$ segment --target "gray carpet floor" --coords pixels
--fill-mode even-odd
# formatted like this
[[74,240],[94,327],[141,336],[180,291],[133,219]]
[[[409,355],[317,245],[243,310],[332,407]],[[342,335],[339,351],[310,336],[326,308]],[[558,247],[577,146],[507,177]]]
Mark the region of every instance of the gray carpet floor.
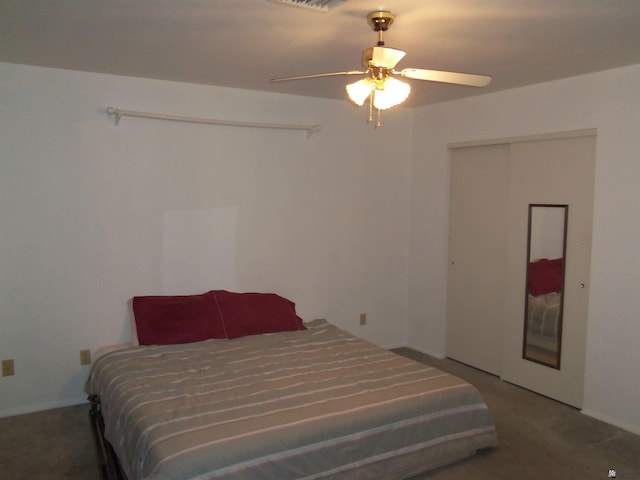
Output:
[[[499,446],[457,463],[418,477],[411,480],[533,480],[550,479],[569,480],[608,479],[610,470],[616,470],[618,480],[640,480],[640,437],[585,416],[575,409],[500,380],[493,376],[450,360],[438,360],[406,348],[393,350],[400,354],[437,367],[467,380],[479,389],[493,414],[499,437]],[[62,479],[87,480],[98,480],[100,476],[94,444],[88,419],[88,404],[0,419],[0,480],[58,480]]]

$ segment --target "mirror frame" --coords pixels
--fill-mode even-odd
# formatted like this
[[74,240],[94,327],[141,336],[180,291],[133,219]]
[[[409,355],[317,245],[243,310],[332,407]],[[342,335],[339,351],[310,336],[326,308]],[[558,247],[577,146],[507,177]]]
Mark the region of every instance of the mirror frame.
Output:
[[[527,248],[525,287],[524,318],[524,327],[522,351],[522,358],[545,366],[559,370],[561,365],[562,343],[565,289],[566,267],[567,239],[567,233],[569,209],[569,205],[565,204],[529,204],[528,211]],[[532,222],[533,210],[538,207],[560,208],[564,209],[564,216],[562,242],[562,263],[561,294],[558,317],[558,325],[556,362],[547,362],[539,358],[533,358],[527,354],[527,335],[529,327],[529,273],[531,258],[531,246]]]

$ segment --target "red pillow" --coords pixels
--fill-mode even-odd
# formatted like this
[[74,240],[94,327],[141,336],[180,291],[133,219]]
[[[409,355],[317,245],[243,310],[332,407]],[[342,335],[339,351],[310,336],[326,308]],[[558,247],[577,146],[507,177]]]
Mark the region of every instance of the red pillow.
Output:
[[528,290],[531,295],[537,296],[553,292],[559,292],[562,287],[562,269],[557,260],[542,259],[529,263],[528,278]]
[[225,329],[227,338],[236,338],[244,336],[285,331],[306,330],[301,318],[297,316],[294,303],[287,299],[273,293],[237,293],[220,290],[214,291],[218,304],[222,321]]
[[156,345],[190,343],[215,338],[225,338],[224,329],[217,306],[215,296],[211,291],[201,295],[179,296],[156,296],[134,297],[132,303],[138,337],[140,345]]

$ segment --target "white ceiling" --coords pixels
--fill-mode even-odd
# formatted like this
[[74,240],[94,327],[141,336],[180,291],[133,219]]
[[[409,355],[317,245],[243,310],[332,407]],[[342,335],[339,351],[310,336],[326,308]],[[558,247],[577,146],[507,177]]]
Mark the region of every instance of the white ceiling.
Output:
[[384,8],[398,15],[385,37],[386,45],[407,51],[397,69],[410,67],[487,74],[494,78],[490,86],[482,89],[411,80],[412,92],[408,105],[416,106],[532,84],[623,66],[640,63],[640,0],[346,0],[326,14],[272,3],[265,0],[0,0],[0,61],[94,72],[332,98],[345,98],[344,85],[356,80],[352,77],[335,77],[271,84],[269,78],[360,69],[361,49],[374,45],[378,38],[365,21],[367,12]]

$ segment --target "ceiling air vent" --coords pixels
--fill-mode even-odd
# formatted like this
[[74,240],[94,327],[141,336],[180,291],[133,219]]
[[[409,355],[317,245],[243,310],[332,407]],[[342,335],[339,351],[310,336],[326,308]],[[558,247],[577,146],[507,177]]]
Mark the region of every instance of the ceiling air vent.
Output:
[[299,8],[307,9],[318,12],[325,13],[329,11],[332,8],[342,3],[347,0],[267,0],[273,3],[283,5],[291,6]]

